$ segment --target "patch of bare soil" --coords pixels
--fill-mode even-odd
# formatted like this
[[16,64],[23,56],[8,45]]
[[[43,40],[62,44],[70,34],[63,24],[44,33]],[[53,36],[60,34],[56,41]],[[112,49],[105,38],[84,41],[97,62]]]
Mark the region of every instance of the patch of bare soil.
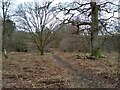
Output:
[[[112,88],[116,87],[117,83],[118,85],[118,79],[119,81],[118,76],[118,53],[113,52],[105,55],[107,57],[96,60],[87,59],[85,54],[81,53],[77,53],[65,52],[66,53],[59,51],[56,50],[55,54],[60,56],[62,58],[68,62],[79,71],[84,75],[86,75],[91,76],[96,78],[97,82],[99,82],[104,86],[102,87]],[[81,56],[79,57],[81,58],[77,59],[77,55]]]
[[55,61],[51,58],[51,54],[46,54],[43,56],[38,55],[40,54],[32,53],[17,53],[13,52],[15,53],[10,53],[8,54],[9,58],[8,59],[4,59],[3,57],[3,75],[2,79],[3,79],[2,85],[3,83],[3,88],[58,88],[73,87],[73,83],[70,76],[65,68],[61,68],[56,65]]

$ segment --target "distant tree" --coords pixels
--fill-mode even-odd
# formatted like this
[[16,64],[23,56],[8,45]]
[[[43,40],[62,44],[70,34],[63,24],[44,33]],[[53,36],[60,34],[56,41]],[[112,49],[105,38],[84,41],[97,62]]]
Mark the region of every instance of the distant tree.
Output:
[[9,50],[11,45],[9,44],[12,42],[14,35],[14,33],[16,29],[15,23],[11,20],[10,19],[6,19],[5,22],[4,32],[3,39],[4,40],[3,43],[3,47],[1,48]]
[[5,23],[6,21],[5,26],[5,35],[7,35],[10,39],[12,36],[12,35],[16,28],[15,24],[12,20],[8,19],[6,19]]
[[28,47],[27,46],[28,40],[26,39],[29,39],[26,32],[22,31],[16,31],[13,35],[12,42],[10,44],[12,45],[9,45],[12,50],[12,51],[23,52],[27,52],[28,51]]
[[49,43],[49,42],[53,39],[54,35],[53,29],[54,31],[56,24],[57,26],[57,21],[56,23],[55,18],[53,14],[53,13],[56,14],[58,13],[55,13],[56,11],[55,7],[49,6],[53,3],[51,2],[44,2],[41,4],[38,2],[33,2],[31,3],[25,3],[23,6],[22,4],[18,6],[17,15],[18,16],[17,19],[19,25],[18,26],[19,28],[23,30],[28,31],[30,32],[36,45],[37,45],[39,52],[40,50],[41,55],[45,54],[44,53],[44,49]]
[[82,32],[78,35],[75,34],[76,28],[74,25],[69,24],[65,25],[67,24],[63,25],[62,24],[61,28],[60,28],[56,31],[56,35],[54,39],[53,44],[60,48],[60,50],[70,51],[74,52],[72,51],[76,51],[79,52],[77,51],[82,52],[90,52],[89,49],[89,42],[90,44],[89,35],[88,37],[86,33],[86,36],[84,33],[84,36]]
[[10,15],[9,11],[10,13],[10,7],[12,4],[12,0],[1,0],[0,4],[1,2],[2,15],[2,20],[3,24],[2,22],[3,30],[3,36],[5,33],[5,29],[4,31],[5,27],[5,23],[8,18],[9,20]]
[[[5,47],[5,42],[7,41],[5,39],[6,38],[6,35],[5,34],[8,33],[8,30],[7,30],[8,29],[8,26],[7,25],[8,25],[8,23],[10,24],[10,22],[7,22],[10,21],[9,17],[10,17],[9,11],[10,11],[10,7],[12,3],[12,0],[1,0],[0,4],[1,3],[1,10],[2,10],[2,15],[1,16],[2,16],[2,35],[3,35],[2,42],[3,45],[2,46],[3,48],[7,48]],[[9,25],[10,27],[9,28],[13,26],[11,26]],[[6,27],[7,26],[7,27]]]

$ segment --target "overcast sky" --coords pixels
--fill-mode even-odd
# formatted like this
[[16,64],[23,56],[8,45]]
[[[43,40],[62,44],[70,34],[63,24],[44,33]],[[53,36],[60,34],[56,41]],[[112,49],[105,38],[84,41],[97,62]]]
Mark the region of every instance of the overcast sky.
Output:
[[[18,4],[26,2],[37,1],[52,1],[50,0],[16,0],[16,4]],[[72,2],[74,0],[54,0],[53,4],[56,4],[60,2]]]

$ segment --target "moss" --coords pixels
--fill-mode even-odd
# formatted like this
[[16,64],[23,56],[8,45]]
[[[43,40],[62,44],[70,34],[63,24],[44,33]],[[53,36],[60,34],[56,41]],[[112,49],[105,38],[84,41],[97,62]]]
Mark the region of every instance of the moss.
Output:
[[93,54],[93,55],[95,58],[96,59],[100,58],[101,57],[101,53],[100,49],[96,49]]

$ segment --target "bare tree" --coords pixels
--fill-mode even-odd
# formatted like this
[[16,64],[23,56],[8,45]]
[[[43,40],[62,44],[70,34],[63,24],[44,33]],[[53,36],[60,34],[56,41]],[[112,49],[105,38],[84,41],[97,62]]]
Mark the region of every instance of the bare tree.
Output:
[[[103,32],[104,34],[108,34],[112,35],[116,32],[115,25],[115,24],[118,19],[119,18],[115,16],[115,13],[119,11],[118,10],[117,7],[120,6],[111,2],[98,3],[98,4],[95,2],[91,0],[91,2],[80,3],[76,1],[73,2],[68,4],[63,5],[59,5],[58,7],[60,11],[64,13],[64,18],[62,19],[58,18],[60,17],[55,17],[57,18],[65,24],[71,23],[71,24],[76,26],[77,28],[77,32],[75,33],[79,34],[81,31],[85,31],[87,30],[89,31],[85,33],[88,33],[91,37],[91,56],[96,57],[94,58],[99,58],[101,56],[100,51],[99,52],[101,45],[104,43],[99,42],[98,37],[101,33],[103,36]],[[111,15],[110,16],[109,18],[108,15],[110,14],[113,14]],[[115,32],[113,33],[109,32],[111,31]]]
[[38,2],[32,2],[30,3],[24,3],[24,5],[19,5],[17,12],[17,18],[18,26],[19,28],[30,32],[36,45],[37,45],[39,52],[40,50],[41,55],[43,55],[44,49],[49,43],[53,38],[54,36],[54,31],[55,27],[57,24],[57,23],[53,14],[57,14],[56,11],[55,7],[53,7],[51,6],[52,2],[44,2],[41,4]]
[[1,3],[2,15],[2,17],[3,21],[2,19],[3,25],[2,23],[3,29],[3,36],[5,33],[5,23],[6,19],[10,18],[9,17],[9,13],[10,7],[12,3],[12,1],[10,0],[2,0]]
[[[1,2],[1,7],[0,5],[2,13],[1,15],[2,19],[2,36],[3,34],[2,39],[2,49],[6,50],[6,48],[7,48],[5,44],[6,40],[5,37],[6,39],[6,32],[7,34],[6,25],[6,20],[9,18],[10,14],[9,14],[11,3],[12,5],[12,1],[10,0],[1,0],[0,4]],[[5,57],[7,57],[7,54],[5,54]]]

